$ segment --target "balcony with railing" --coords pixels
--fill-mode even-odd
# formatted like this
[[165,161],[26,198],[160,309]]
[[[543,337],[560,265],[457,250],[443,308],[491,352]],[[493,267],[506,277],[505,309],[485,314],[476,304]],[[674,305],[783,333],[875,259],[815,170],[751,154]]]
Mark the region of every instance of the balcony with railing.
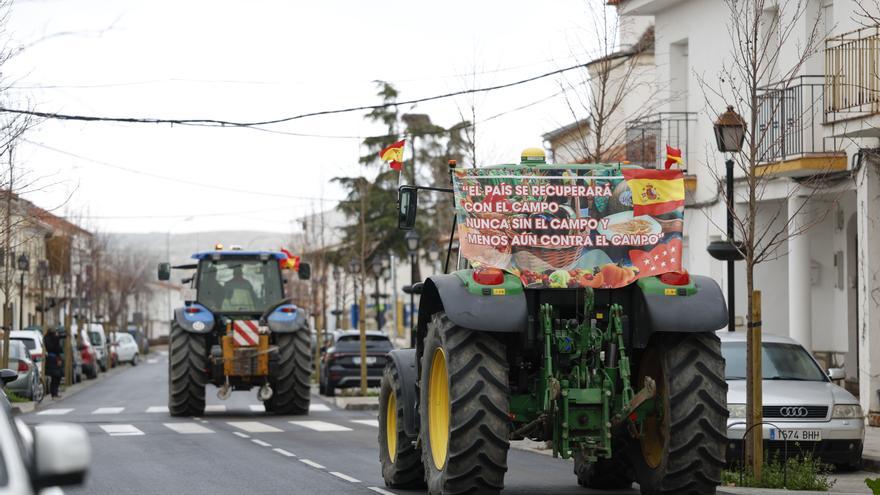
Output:
[[663,168],[666,157],[666,145],[682,150],[684,164],[682,168],[686,171],[690,161],[693,133],[696,123],[696,114],[688,112],[664,112],[649,115],[637,120],[626,122],[626,160],[634,164],[653,169]]
[[880,113],[880,25],[864,28],[827,39],[825,49],[824,104],[827,121],[837,121]]
[[824,91],[824,76],[801,76],[761,88],[758,98],[758,124],[757,128],[758,160],[761,165],[760,174],[795,176],[811,175],[846,169],[846,155],[842,150],[840,140],[825,136],[823,125],[825,116],[823,103]]

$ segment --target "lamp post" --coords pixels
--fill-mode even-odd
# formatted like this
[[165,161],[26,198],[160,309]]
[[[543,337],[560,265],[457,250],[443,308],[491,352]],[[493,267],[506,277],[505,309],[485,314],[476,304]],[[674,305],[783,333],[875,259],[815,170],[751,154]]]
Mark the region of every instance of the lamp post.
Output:
[[372,262],[371,267],[375,280],[375,295],[374,293],[377,327],[380,332],[383,328],[383,323],[380,308],[380,279],[383,269],[383,263],[380,257],[375,257]]
[[338,330],[340,327],[340,317],[342,313],[339,303],[340,291],[341,272],[338,266],[334,265],[332,272],[332,276],[334,280],[335,286],[334,310],[335,318],[335,328]]
[[357,323],[354,318],[353,318],[351,323],[353,327],[357,327],[361,317],[361,309],[358,303],[358,275],[360,272],[360,264],[358,260],[353,259],[349,262],[348,269],[349,273],[352,275],[352,279],[354,292],[354,296],[353,298],[354,304],[358,311],[357,316]]
[[[420,237],[417,231],[413,229],[406,233],[405,238],[408,252],[410,257],[411,271],[411,282],[410,289],[416,282],[416,266],[418,258],[418,253]],[[415,314],[414,291],[410,290],[410,312],[411,342],[415,342],[415,331],[416,325]]]
[[41,330],[45,333],[45,314],[46,310],[45,295],[45,282],[48,275],[48,260],[38,260],[37,272],[40,282],[40,322]]
[[29,256],[26,254],[20,254],[17,260],[17,266],[20,272],[20,287],[19,316],[18,325],[19,329],[23,328],[24,302],[24,278],[29,269]]

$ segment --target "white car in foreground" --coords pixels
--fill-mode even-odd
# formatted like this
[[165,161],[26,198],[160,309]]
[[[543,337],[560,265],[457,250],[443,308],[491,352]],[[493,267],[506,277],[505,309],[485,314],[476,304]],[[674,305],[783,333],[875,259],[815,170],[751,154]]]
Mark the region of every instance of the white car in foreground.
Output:
[[[787,444],[788,454],[809,453],[825,462],[845,468],[856,468],[860,465],[864,440],[864,416],[858,401],[854,396],[831,381],[845,378],[844,370],[834,367],[825,372],[809,352],[792,338],[766,333],[762,335],[762,373],[763,421],[770,424],[762,424],[765,451],[782,458]],[[721,341],[721,350],[726,362],[727,398],[729,411],[727,460],[731,465],[742,461],[742,439],[745,433],[746,399],[746,337],[743,332],[717,331]]]

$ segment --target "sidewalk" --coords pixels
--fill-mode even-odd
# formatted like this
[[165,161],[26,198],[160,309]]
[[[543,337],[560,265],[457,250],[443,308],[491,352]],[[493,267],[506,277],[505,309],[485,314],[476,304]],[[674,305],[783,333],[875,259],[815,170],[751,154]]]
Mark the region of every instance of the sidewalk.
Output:
[[864,469],[877,472],[880,472],[880,427],[874,427],[866,426],[864,447],[863,452],[863,465]]

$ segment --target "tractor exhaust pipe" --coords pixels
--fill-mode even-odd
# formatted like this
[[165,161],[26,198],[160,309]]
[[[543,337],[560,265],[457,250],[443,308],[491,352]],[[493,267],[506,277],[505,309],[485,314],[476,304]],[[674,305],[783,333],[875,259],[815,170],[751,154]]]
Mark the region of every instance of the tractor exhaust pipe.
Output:
[[257,396],[258,400],[265,402],[273,397],[274,392],[270,385],[267,383],[262,385],[258,391]]

